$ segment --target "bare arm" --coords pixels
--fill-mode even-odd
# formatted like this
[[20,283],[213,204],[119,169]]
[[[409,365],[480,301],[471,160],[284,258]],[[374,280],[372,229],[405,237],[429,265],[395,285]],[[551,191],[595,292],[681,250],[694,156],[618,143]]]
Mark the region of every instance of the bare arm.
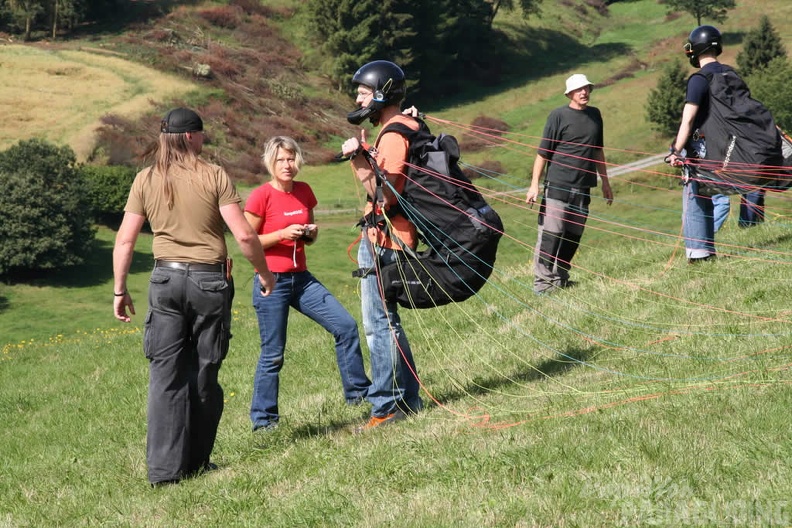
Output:
[[275,280],[267,265],[264,254],[264,250],[260,242],[257,234],[248,222],[242,212],[238,204],[228,204],[220,208],[220,212],[225,222],[231,231],[244,256],[255,268],[259,273],[260,282],[263,290],[261,295],[268,295],[272,290],[274,286]]
[[117,319],[123,322],[131,322],[130,315],[136,314],[131,296],[127,290],[127,279],[133,256],[136,240],[145,221],[145,216],[126,212],[117,233],[113,254],[114,294],[121,294],[114,296],[114,314]]
[[672,145],[673,151],[668,158],[668,162],[673,165],[678,165],[682,163],[677,161],[681,156],[681,151],[685,146],[691,134],[694,120],[700,106],[690,103],[686,103],[683,109],[683,115],[677,135]]
[[354,137],[347,140],[342,144],[342,154],[345,156],[353,156],[351,163],[354,171],[357,177],[361,182],[368,195],[375,198],[376,192],[376,176],[372,168],[364,156],[360,155],[355,155],[366,141],[365,136],[365,129],[361,129],[361,135],[360,139]]
[[605,159],[603,148],[598,148],[595,153],[596,165],[596,169],[602,182],[602,194],[606,201],[607,205],[611,205],[613,201],[613,195],[611,187],[610,188],[609,178],[607,174],[607,165]]
[[546,165],[547,160],[540,155],[537,155],[533,166],[531,182],[529,189],[526,196],[526,203],[533,205],[539,196],[539,184]]

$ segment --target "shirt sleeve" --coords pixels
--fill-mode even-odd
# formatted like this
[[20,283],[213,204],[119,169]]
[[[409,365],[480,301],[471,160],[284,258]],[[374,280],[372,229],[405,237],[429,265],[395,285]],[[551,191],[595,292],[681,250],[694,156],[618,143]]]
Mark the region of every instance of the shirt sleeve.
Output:
[[136,176],[131,187],[127,202],[123,211],[146,216],[145,215],[145,210],[142,193],[142,188],[144,176],[142,171],[136,175]]
[[558,128],[557,123],[557,112],[553,112],[549,115],[545,125],[539,147],[537,153],[543,158],[549,160],[553,159],[553,154],[556,149],[557,137],[556,137]]
[[694,74],[689,79],[687,85],[686,98],[686,102],[700,107],[707,93],[708,95],[709,81],[705,76],[698,74]]
[[236,188],[228,175],[224,169],[218,166],[217,180],[218,178],[218,203],[220,207],[227,205],[236,203],[237,204],[241,203],[241,198]]
[[266,211],[266,207],[265,198],[263,190],[263,185],[254,189],[249,196],[244,207],[244,211],[255,215],[261,218],[264,218]]

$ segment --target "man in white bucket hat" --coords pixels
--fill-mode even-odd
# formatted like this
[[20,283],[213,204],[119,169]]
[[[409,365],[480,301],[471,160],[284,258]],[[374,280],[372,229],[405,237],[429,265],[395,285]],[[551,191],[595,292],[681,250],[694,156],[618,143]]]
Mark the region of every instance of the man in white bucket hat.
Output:
[[555,289],[570,286],[569,274],[572,259],[578,249],[588,215],[590,200],[590,189],[597,186],[598,175],[602,182],[602,194],[608,205],[612,204],[613,196],[608,179],[603,147],[603,123],[600,111],[588,104],[593,85],[584,74],[572,74],[566,81],[565,95],[570,100],[569,104],[553,110],[548,117],[533,167],[531,184],[526,197],[527,204],[534,204],[540,195],[539,182],[544,173],[545,177],[538,220],[539,226],[534,261],[534,291],[538,294],[548,293]]

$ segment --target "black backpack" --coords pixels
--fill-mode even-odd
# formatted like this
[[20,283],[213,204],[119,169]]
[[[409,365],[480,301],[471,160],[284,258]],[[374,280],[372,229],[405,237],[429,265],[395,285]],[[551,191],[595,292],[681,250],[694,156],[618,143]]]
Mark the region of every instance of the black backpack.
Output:
[[700,184],[700,193],[705,195],[745,193],[759,187],[771,189],[777,185],[783,162],[781,137],[770,112],[762,103],[752,98],[748,87],[732,68],[719,73],[696,73],[707,77],[709,84],[709,114],[699,131],[706,143],[706,156],[696,163],[697,180]]
[[460,153],[457,141],[453,136],[442,134],[435,137],[424,122],[419,119],[419,130],[413,130],[401,123],[390,124],[380,133],[397,132],[409,141],[406,181],[397,205],[389,208],[387,215],[401,214],[416,226],[419,239],[427,248],[417,253],[408,249],[397,251],[397,262],[381,267],[380,274],[385,300],[397,302],[405,308],[429,308],[466,300],[480,290],[491,274],[496,257],[498,243],[503,233],[503,224],[498,214],[487,203],[458,165]]

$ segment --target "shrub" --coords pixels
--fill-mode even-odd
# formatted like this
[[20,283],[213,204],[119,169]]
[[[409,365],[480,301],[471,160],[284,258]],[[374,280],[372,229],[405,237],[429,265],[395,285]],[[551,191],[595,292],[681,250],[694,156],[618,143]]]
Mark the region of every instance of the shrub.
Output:
[[789,60],[784,57],[777,57],[766,66],[756,71],[745,79],[751,90],[752,97],[762,102],[771,112],[777,125],[787,132],[792,131],[792,106],[789,102],[792,98],[792,65]]
[[15,272],[58,269],[82,263],[90,251],[95,236],[90,206],[86,197],[86,188],[75,163],[75,153],[68,147],[59,147],[38,139],[20,142],[0,154],[0,276],[9,276]]
[[680,61],[676,60],[667,66],[661,76],[656,87],[649,92],[645,107],[646,111],[646,118],[657,132],[669,137],[673,137],[678,128],[685,102],[686,78],[686,72]]
[[123,209],[126,203],[131,185],[136,174],[136,170],[130,167],[122,166],[107,166],[85,165],[80,168],[81,175],[87,187],[87,198],[95,216],[96,221],[115,228],[123,216]]
[[481,150],[491,145],[506,132],[509,130],[509,125],[503,121],[499,119],[486,116],[477,116],[471,124],[474,131],[468,134],[464,134],[460,139],[460,147],[463,152],[472,152]]

